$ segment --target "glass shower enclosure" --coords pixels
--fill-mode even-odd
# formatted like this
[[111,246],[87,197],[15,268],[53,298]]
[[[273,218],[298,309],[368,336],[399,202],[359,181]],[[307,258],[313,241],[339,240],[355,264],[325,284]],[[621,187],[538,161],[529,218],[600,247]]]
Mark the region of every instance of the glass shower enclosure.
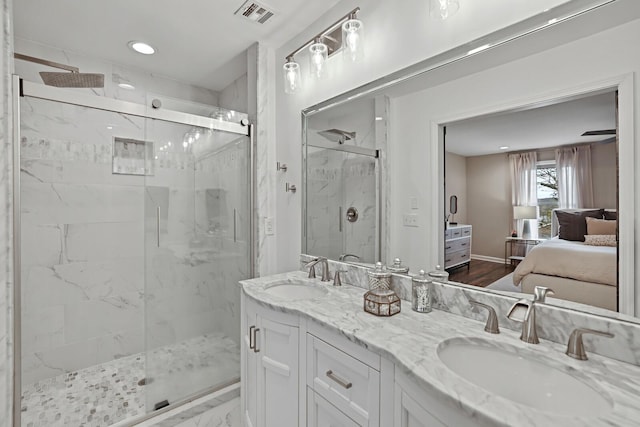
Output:
[[237,281],[252,276],[252,176],[251,125],[149,108],[145,106],[22,81],[19,101],[19,146],[15,149],[17,205],[19,209],[14,231],[17,239],[16,316],[16,405],[13,425],[38,426],[92,425],[107,426],[125,420],[134,420],[165,407],[239,382],[240,292]]

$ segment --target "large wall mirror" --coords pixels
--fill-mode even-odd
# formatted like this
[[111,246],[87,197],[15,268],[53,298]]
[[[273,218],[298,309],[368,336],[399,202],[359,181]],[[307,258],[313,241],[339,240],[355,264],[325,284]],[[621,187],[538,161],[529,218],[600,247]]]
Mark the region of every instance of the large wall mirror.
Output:
[[[570,1],[561,8],[566,19],[549,26],[554,9],[489,36],[303,111],[304,202],[303,207],[303,250],[310,254],[355,262],[391,264],[397,256],[414,272],[441,264],[448,268],[452,282],[511,295],[530,293],[535,285],[549,286],[557,292],[553,304],[636,322],[640,311],[640,289],[635,273],[636,257],[634,220],[638,198],[633,170],[640,165],[634,146],[638,131],[637,89],[633,76],[640,71],[640,56],[633,41],[640,37],[640,6],[631,0],[597,2]],[[360,229],[347,228],[350,203],[366,221]],[[476,44],[491,46],[478,53]]]

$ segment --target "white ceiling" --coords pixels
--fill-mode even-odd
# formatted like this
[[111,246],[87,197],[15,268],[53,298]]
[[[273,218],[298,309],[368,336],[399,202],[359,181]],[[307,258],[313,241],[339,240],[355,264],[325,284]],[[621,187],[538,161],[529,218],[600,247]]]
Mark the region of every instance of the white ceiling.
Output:
[[[565,145],[600,141],[611,137],[613,135],[597,136],[580,136],[586,131],[616,128],[615,115],[615,91],[551,105],[522,111],[504,113],[447,124],[446,143],[446,151],[467,157],[523,150],[547,148]],[[500,150],[499,146],[508,146],[509,150]]]
[[[141,69],[187,83],[218,91],[246,72],[246,58],[243,52],[255,42],[259,41],[277,48],[304,30],[321,15],[334,6],[339,0],[312,1],[298,0],[271,0],[258,2],[274,11],[276,15],[262,25],[232,14],[243,4],[244,0],[190,0],[186,1],[158,0],[59,0],[55,1],[35,0],[14,1],[14,30],[17,37],[111,61],[116,63]],[[156,54],[148,56],[135,53],[126,46],[131,39],[145,41],[156,48]]]

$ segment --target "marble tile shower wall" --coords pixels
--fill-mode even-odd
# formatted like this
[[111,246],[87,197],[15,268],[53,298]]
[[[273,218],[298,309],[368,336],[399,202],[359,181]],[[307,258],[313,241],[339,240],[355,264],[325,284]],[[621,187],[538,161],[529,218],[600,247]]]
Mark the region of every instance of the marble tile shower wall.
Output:
[[[376,181],[375,160],[368,157],[329,150],[319,150],[310,147],[307,162],[307,183],[308,187],[307,212],[308,224],[307,251],[312,254],[326,254],[329,258],[338,259],[342,253],[358,254],[363,260],[374,261],[376,216]],[[358,220],[352,224],[346,220],[346,212],[349,207],[355,207],[359,215]],[[342,221],[342,232],[340,228],[340,221]]]
[[[171,129],[151,128],[141,119],[38,100],[23,98],[21,105],[22,265],[22,304],[23,381],[28,383],[86,367],[144,350],[145,298],[150,309],[147,314],[155,340],[149,339],[150,344],[162,345],[215,330],[217,293],[209,288],[212,275],[226,276],[219,272],[238,270],[231,262],[211,258],[207,252],[190,250],[194,239],[194,210],[204,209],[204,204],[194,205],[194,158],[179,151],[158,157],[153,176],[146,177],[112,174],[112,135],[153,141],[158,145],[165,140],[181,140],[186,129],[175,126]],[[161,229],[162,248],[154,247],[156,221],[154,204],[162,206]],[[162,288],[171,289],[171,304],[163,304],[156,291]],[[145,240],[153,250],[147,251],[147,277],[156,279],[148,281],[145,295]]]

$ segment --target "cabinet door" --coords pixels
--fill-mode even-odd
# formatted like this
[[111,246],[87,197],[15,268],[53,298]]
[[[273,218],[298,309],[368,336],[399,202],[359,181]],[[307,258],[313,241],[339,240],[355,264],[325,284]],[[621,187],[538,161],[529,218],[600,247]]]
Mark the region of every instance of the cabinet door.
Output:
[[424,409],[403,390],[399,387],[396,387],[396,408],[395,427],[446,427],[445,425]]
[[254,306],[243,297],[242,302],[241,331],[242,329],[241,346],[241,375],[242,395],[241,400],[243,424],[246,427],[257,427],[257,364],[258,358],[253,348],[255,339],[257,324],[257,317]]
[[307,390],[307,414],[308,418],[307,427],[361,427],[357,423],[343,413],[325,399],[309,388]]
[[259,332],[255,343],[258,359],[258,427],[298,427],[298,407],[299,403],[298,392],[298,356],[299,352],[298,343],[298,328],[273,321],[259,314]]

